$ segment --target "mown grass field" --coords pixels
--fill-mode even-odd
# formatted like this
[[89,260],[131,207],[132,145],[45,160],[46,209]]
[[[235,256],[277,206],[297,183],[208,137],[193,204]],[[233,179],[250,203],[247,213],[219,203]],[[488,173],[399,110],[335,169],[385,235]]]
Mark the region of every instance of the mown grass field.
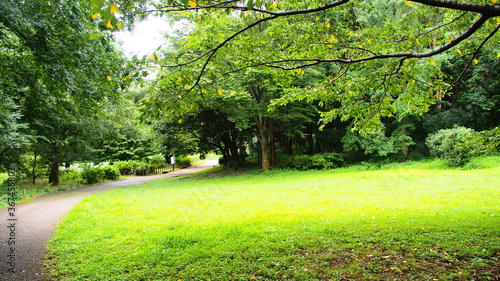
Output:
[[54,280],[417,280],[499,280],[500,270],[500,167],[469,170],[437,169],[432,162],[400,165],[373,171],[357,167],[327,171],[272,171],[266,174],[246,173],[223,177],[207,173],[179,178],[158,180],[143,184],[109,191],[87,198],[75,207],[62,222],[50,243],[46,266]]

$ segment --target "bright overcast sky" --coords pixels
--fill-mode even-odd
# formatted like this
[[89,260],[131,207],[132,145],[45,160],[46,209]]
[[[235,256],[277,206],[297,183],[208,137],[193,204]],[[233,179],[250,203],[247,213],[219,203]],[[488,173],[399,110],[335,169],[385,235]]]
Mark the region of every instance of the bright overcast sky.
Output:
[[145,21],[136,23],[135,29],[131,32],[126,30],[118,32],[116,35],[116,39],[122,42],[121,48],[123,49],[126,55],[131,57],[136,54],[139,57],[153,53],[161,45],[167,43],[162,35],[171,29],[169,23],[160,18],[154,17],[150,17]]

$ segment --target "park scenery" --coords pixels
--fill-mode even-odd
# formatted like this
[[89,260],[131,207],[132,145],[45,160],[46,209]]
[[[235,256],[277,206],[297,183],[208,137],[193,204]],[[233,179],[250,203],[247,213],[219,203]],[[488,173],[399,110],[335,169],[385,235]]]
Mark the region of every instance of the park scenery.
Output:
[[[0,5],[0,134],[1,280],[131,280],[500,280],[500,3],[495,0],[366,0],[309,1],[213,0],[1,0]],[[159,46],[133,38],[142,24],[148,24],[147,35],[161,30]],[[55,221],[44,225],[25,225],[29,211]],[[22,238],[40,229],[49,234],[41,240]],[[147,54],[128,48],[133,43],[147,43]],[[57,198],[73,202],[59,211]],[[56,201],[48,209],[38,202]],[[131,34],[132,42],[123,42],[124,34]]]

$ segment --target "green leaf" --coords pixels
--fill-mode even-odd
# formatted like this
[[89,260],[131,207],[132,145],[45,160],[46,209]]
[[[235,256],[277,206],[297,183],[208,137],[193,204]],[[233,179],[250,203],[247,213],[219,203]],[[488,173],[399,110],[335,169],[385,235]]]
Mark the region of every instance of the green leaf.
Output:
[[252,0],[248,0],[247,5],[247,9],[249,10],[253,10],[254,6],[254,1]]
[[92,9],[101,9],[103,5],[104,0],[91,0],[91,4],[90,4]]

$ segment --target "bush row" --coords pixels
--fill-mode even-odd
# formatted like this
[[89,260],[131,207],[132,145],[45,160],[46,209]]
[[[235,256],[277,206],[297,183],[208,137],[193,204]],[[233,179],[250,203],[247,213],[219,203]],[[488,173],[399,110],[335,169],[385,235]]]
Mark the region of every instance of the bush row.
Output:
[[[114,163],[114,166],[118,168],[121,175],[129,175],[133,174],[138,175],[146,175],[150,174],[157,173],[162,169],[166,167],[167,165],[163,157],[163,161],[157,159],[155,160],[148,157],[148,162],[136,161],[132,160],[126,161],[118,161]],[[188,157],[183,157],[176,160],[176,167],[185,167],[191,165],[191,159]]]
[[304,155],[306,154],[290,155],[283,155],[279,156],[277,168],[286,169],[306,170],[315,169],[331,169],[341,167],[345,164],[345,161],[343,155],[338,153],[322,153],[324,154]]
[[119,169],[113,166],[108,166],[106,167],[95,167],[84,169],[80,174],[80,176],[83,182],[87,184],[91,184],[100,182],[104,180],[115,180],[119,178],[120,174]]
[[153,173],[157,172],[157,170],[165,167],[166,165],[165,163],[161,164],[148,163],[144,162],[129,160],[131,161],[119,161],[114,163],[114,166],[118,168],[120,172],[121,175],[129,175],[133,174],[140,175],[144,175]]
[[132,160],[126,161],[118,161],[111,165],[103,168],[99,167],[94,167],[85,169],[81,172],[80,176],[83,181],[88,184],[96,183],[105,180],[114,180],[118,179],[120,175],[147,175],[161,172],[165,168],[166,164],[165,157],[161,155],[154,155],[146,158],[145,161],[136,161]]

